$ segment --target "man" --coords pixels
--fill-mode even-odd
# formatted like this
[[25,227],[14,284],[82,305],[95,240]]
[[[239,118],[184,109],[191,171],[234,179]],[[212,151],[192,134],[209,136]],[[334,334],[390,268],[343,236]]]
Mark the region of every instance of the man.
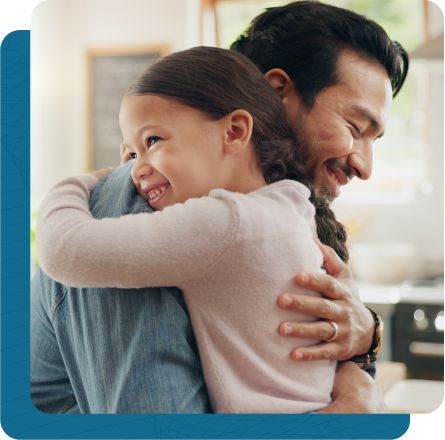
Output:
[[[393,96],[399,92],[406,78],[408,67],[408,57],[404,49],[396,42],[391,42],[382,28],[364,17],[347,10],[311,1],[302,1],[270,9],[254,19],[249,28],[230,46],[254,61],[281,97],[300,139],[305,155],[304,160],[319,192],[333,200],[340,194],[340,187],[348,183],[351,178],[370,179],[372,168],[372,143],[383,135]],[[323,358],[348,359],[356,354],[367,353],[371,344],[372,324],[371,315],[358,300],[358,294],[347,269],[338,267],[338,273],[328,271],[337,282],[330,277],[320,277],[310,273],[311,287],[338,301],[330,302],[316,298],[298,298],[286,294],[279,300],[283,306],[286,299],[290,308],[314,314],[339,325],[336,342],[297,350],[303,361]],[[282,334],[326,340],[332,335],[332,327],[324,320],[314,325],[285,323],[279,328]],[[303,285],[302,274],[296,280]],[[354,319],[360,321],[354,327]]]
[[[181,412],[211,412],[191,325],[181,294],[177,289],[146,289],[122,292],[118,289],[74,289],[58,284],[39,271],[32,283],[31,397],[37,408],[48,413],[87,412],[99,413],[126,412],[170,413]],[[373,23],[348,11],[313,2],[300,2],[267,11],[254,21],[246,36],[241,37],[232,46],[256,62],[271,84],[281,96],[303,144],[306,163],[319,192],[334,198],[339,194],[338,187],[354,176],[367,180],[371,173],[371,143],[383,133],[392,98],[399,90],[406,76],[407,58],[402,48],[390,42],[385,32]],[[326,320],[313,323],[283,323],[279,330],[283,336],[305,337],[332,341],[292,351],[295,360],[311,360],[325,357],[342,360],[369,353],[374,347],[375,319],[361,303],[348,268],[328,249],[323,249],[328,275],[298,274],[297,283],[321,292],[331,299],[282,294],[277,302],[282,307],[315,315]],[[350,361],[339,366],[333,393],[334,402],[320,412],[379,412],[385,409],[381,397],[368,375]],[[96,219],[151,210],[137,195],[129,175],[130,163],[104,177],[90,199],[90,208]]]

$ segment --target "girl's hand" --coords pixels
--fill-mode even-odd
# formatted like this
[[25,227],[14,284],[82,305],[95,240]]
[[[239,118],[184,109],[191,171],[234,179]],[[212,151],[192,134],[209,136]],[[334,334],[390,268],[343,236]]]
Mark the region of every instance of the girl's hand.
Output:
[[324,294],[322,298],[286,293],[279,296],[278,305],[285,309],[307,313],[323,320],[313,322],[284,322],[279,326],[279,331],[282,336],[299,337],[322,340],[327,340],[334,336],[334,328],[328,321],[334,321],[338,327],[338,334],[334,341],[296,349],[291,354],[293,359],[305,361],[323,359],[345,360],[357,355],[368,352],[372,344],[374,333],[374,320],[370,312],[363,304],[360,299],[358,290],[352,277],[350,269],[340,259],[332,249],[315,240],[323,254],[325,268],[328,274],[323,274],[312,272],[300,272],[295,279],[299,285]]
[[103,168],[99,170],[90,173],[100,181],[107,173],[114,169],[114,167],[106,167],[108,168]]

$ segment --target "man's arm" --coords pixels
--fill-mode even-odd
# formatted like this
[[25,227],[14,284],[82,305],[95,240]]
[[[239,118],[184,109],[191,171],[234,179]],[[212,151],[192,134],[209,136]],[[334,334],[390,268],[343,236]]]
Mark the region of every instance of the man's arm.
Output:
[[31,339],[30,366],[30,393],[32,402],[37,409],[45,413],[55,414],[80,413],[79,408],[60,348],[48,311],[53,303],[53,298],[60,294],[63,287],[54,281],[49,279],[39,268],[31,284],[31,330],[30,335]]
[[375,385],[369,374],[360,369],[354,362],[342,362],[338,364],[335,376],[332,394],[333,402],[318,412],[320,414],[332,414],[345,413],[350,414],[354,413],[359,414],[364,414],[368,413],[372,414],[387,413],[387,409],[383,399],[383,396],[379,387]]
[[287,293],[282,294],[277,301],[282,308],[306,313],[324,319],[313,323],[293,322],[283,322],[279,328],[280,334],[287,337],[301,337],[322,340],[330,339],[334,332],[333,327],[330,323],[322,320],[335,322],[338,327],[338,334],[335,341],[322,343],[312,346],[297,348],[292,353],[292,357],[297,360],[307,360],[326,359],[346,360],[356,355],[366,353],[370,350],[373,340],[375,323],[372,314],[361,302],[358,291],[349,267],[344,263],[340,259],[332,249],[317,242],[323,254],[325,268],[328,274],[323,274],[312,272],[300,272],[296,278],[297,283],[302,286],[322,293],[324,298],[313,297]]

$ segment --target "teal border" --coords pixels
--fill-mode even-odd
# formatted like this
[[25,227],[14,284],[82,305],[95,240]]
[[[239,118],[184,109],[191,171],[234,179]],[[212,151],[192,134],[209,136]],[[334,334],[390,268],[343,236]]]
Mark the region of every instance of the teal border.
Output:
[[30,371],[29,366],[29,338],[30,218],[30,31],[14,31],[3,40],[1,47],[1,225],[1,426],[10,437],[20,439],[156,439],[373,439],[397,439],[407,431],[410,421],[410,415],[137,415],[50,415],[42,413],[33,406],[29,394]]

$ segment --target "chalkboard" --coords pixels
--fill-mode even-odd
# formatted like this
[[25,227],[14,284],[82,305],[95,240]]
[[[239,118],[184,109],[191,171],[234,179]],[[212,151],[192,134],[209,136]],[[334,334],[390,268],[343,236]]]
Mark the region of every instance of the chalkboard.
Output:
[[88,102],[89,108],[87,113],[88,121],[88,170],[92,171],[109,166],[118,166],[120,162],[119,149],[122,138],[118,120],[121,103],[125,93],[136,77],[158,58],[166,55],[169,51],[165,45],[153,47],[108,49],[96,49],[87,51],[88,61]]

